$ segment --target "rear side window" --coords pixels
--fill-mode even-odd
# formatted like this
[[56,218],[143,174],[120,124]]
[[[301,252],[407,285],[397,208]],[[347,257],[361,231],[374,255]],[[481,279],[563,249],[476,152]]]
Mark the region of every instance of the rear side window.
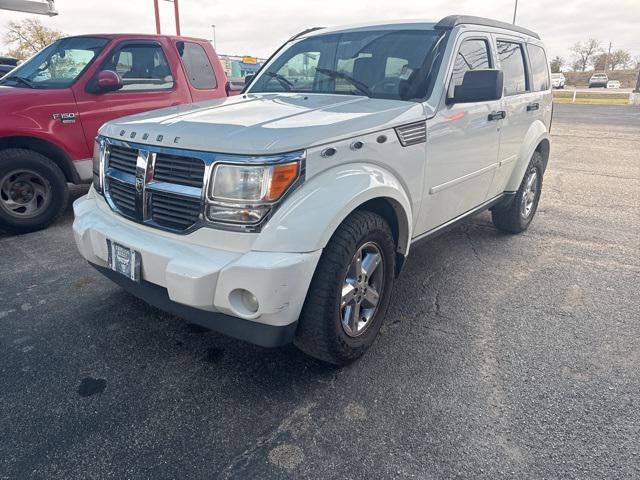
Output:
[[550,88],[549,71],[546,56],[544,50],[540,47],[532,45],[527,45],[527,50],[529,55],[532,78],[532,91],[545,91]]
[[489,51],[489,46],[487,41],[482,39],[470,39],[463,41],[456,56],[451,80],[448,92],[449,97],[453,97],[455,87],[461,85],[466,72],[472,70],[491,69],[491,59]]
[[161,46],[154,44],[128,44],[118,49],[101,66],[100,70],[114,70],[122,77],[123,87],[117,92],[167,90],[173,88],[174,82],[172,72]]
[[195,89],[206,90],[217,88],[217,82],[213,68],[203,47],[196,43],[180,41],[176,43],[177,50],[181,57],[183,63],[190,83]]
[[504,76],[504,92],[505,96],[520,94],[527,92],[527,79],[525,71],[525,65],[522,48],[520,44],[511,42],[498,41],[497,46],[498,56]]

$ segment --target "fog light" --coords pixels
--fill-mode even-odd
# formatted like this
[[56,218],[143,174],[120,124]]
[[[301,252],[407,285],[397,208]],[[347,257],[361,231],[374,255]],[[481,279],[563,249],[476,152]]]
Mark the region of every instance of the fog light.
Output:
[[241,298],[244,305],[251,313],[257,312],[259,307],[259,303],[255,295],[250,292],[246,290],[242,290],[242,294]]
[[232,308],[242,315],[250,316],[258,312],[259,306],[259,302],[255,295],[246,289],[235,289],[230,293],[229,298]]

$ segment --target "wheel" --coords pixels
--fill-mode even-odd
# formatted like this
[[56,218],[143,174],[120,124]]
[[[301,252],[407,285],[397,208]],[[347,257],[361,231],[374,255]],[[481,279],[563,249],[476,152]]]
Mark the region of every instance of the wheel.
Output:
[[355,211],[344,220],[333,235],[322,254],[309,288],[299,321],[294,344],[306,354],[326,362],[344,366],[362,356],[375,340],[384,319],[393,286],[395,271],[395,243],[389,225],[380,215],[367,211]]
[[57,219],[63,212],[66,206],[68,198],[68,187],[64,175],[58,166],[46,157],[36,152],[23,149],[7,149],[0,152],[0,227],[15,233],[24,233],[43,229]]
[[544,169],[542,157],[539,152],[535,152],[528,166],[523,179],[514,199],[507,207],[492,209],[492,220],[496,228],[503,231],[511,233],[519,233],[527,229],[531,222],[535,214],[540,199]]

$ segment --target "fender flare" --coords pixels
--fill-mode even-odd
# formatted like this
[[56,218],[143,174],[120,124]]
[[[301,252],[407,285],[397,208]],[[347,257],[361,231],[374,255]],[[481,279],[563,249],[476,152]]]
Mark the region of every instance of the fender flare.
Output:
[[518,156],[518,160],[505,187],[505,191],[510,192],[517,191],[521,183],[530,160],[533,154],[538,148],[542,141],[546,141],[550,143],[550,136],[547,128],[543,122],[539,120],[531,125],[526,135],[519,152]]
[[412,230],[412,213],[411,202],[400,181],[390,172],[378,166],[360,163],[340,165],[316,175],[289,196],[269,220],[253,245],[253,251],[274,251],[297,253],[311,252],[324,248],[337,228],[348,215],[371,200],[384,199],[393,207],[397,221],[398,253],[404,256],[408,253]]
[[29,132],[29,134],[17,135],[8,135],[0,134],[0,150],[11,148],[20,148],[37,152],[45,156],[54,162],[62,171],[67,181],[76,184],[80,184],[81,180],[79,175],[71,160],[63,148],[50,138]]

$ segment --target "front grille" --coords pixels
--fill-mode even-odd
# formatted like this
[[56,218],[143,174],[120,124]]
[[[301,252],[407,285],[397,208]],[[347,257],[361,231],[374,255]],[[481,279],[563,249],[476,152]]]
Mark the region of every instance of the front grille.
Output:
[[151,194],[151,205],[150,212],[151,220],[156,224],[160,226],[176,230],[184,230],[190,227],[198,221],[201,208],[201,201],[199,199],[154,191]]
[[115,169],[134,175],[136,174],[136,169],[138,150],[122,147],[112,145],[109,150],[108,167]]
[[199,223],[202,206],[202,195],[206,166],[202,159],[189,156],[186,152],[182,155],[163,149],[162,153],[157,153],[150,147],[110,140],[105,173],[105,193],[111,208],[126,217],[149,226],[180,232],[184,232]]
[[128,217],[135,218],[136,214],[136,208],[135,197],[136,195],[135,186],[122,182],[113,179],[109,179],[108,188],[109,195],[113,203],[122,214]]
[[159,181],[173,183],[181,185],[202,188],[205,169],[205,165],[202,160],[195,158],[185,157],[163,154],[157,154],[154,171],[154,180]]

